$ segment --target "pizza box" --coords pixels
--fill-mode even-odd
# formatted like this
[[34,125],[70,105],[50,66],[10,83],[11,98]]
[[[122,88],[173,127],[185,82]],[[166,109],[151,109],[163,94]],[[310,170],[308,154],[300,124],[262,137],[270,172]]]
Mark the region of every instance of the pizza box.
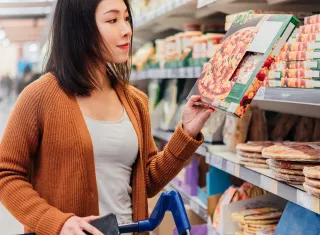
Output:
[[265,79],[263,86],[265,87],[269,87],[274,88],[281,87],[281,80],[271,80],[267,78],[268,79]]
[[320,60],[310,60],[308,61],[293,61],[287,62],[283,61],[274,63],[272,64],[271,69],[272,70],[280,71],[286,69],[305,69],[320,70]]
[[305,25],[315,24],[320,23],[320,14],[316,15],[310,16],[309,17],[305,17],[304,22]]
[[281,86],[287,88],[302,88],[315,89],[319,89],[320,87],[320,81],[306,79],[294,78],[282,78],[281,81]]
[[296,42],[320,42],[320,33],[313,33],[309,34],[298,34],[296,37]]
[[315,51],[320,50],[320,43],[318,42],[287,42],[282,49],[282,53],[284,51]]
[[240,15],[233,23],[230,29],[226,34],[221,43],[216,53],[204,67],[200,77],[191,91],[188,98],[193,95],[201,95],[201,101],[199,105],[216,108],[224,111],[234,116],[241,117],[244,113],[262,84],[268,73],[274,57],[278,55],[281,49],[295,28],[299,21],[294,17],[290,15]]
[[243,210],[259,208],[269,207],[274,208],[278,208],[283,211],[286,206],[287,202],[285,199],[284,199],[270,193],[265,195],[240,201],[225,205],[222,206],[221,211],[220,225],[218,229],[219,234],[228,235],[233,235],[240,230],[237,222],[233,222],[231,218],[232,213],[237,212],[243,211]]
[[319,51],[313,52],[301,51],[287,52],[283,51],[285,52],[281,52],[275,59],[276,62],[283,61],[303,61],[316,59],[320,59],[320,53]]
[[316,33],[320,33],[320,23],[316,23],[318,24],[313,24],[301,26],[299,28],[299,33],[302,34]]
[[275,71],[270,71],[268,75],[269,80],[270,79],[274,79],[279,80],[282,78],[293,78],[312,79],[316,79],[314,80],[320,79],[320,71],[318,70],[299,69],[285,69],[287,70]]

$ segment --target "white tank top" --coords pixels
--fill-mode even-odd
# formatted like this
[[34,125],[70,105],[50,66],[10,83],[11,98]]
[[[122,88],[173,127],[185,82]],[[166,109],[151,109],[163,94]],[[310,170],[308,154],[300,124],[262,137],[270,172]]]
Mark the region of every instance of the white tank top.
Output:
[[132,222],[132,202],[131,198],[132,190],[130,183],[132,170],[132,166],[136,160],[138,153],[138,141],[136,133],[132,124],[124,108],[124,115],[122,119],[116,122],[100,121],[84,117],[92,140],[93,146],[99,201],[99,210],[101,216],[113,213],[117,216],[118,224],[128,223]]

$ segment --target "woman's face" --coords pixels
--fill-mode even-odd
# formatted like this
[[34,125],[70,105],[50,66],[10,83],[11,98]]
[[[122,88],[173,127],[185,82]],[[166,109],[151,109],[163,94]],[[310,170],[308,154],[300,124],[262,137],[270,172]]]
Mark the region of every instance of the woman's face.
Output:
[[108,49],[109,53],[105,52],[105,58],[107,62],[114,63],[123,63],[129,60],[129,53],[131,45],[131,40],[132,32],[131,27],[129,21],[129,16],[127,8],[123,0],[102,0],[99,4],[96,10],[96,24],[104,42]]

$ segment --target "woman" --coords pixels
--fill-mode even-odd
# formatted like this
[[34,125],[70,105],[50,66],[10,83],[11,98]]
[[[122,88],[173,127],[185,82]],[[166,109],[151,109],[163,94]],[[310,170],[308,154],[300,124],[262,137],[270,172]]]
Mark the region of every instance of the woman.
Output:
[[184,110],[182,123],[175,132],[163,152],[158,153],[152,137],[147,98],[143,93],[129,85],[132,27],[130,7],[127,0],[58,0],[53,22],[51,47],[45,75],[23,90],[11,115],[0,146],[0,199],[3,204],[25,227],[26,232],[34,232],[38,235],[54,235],[84,234],[83,229],[95,235],[102,235],[88,222],[108,213],[115,213],[120,224],[147,218],[147,197],[153,197],[177,174],[203,141],[200,131],[213,110],[203,110],[193,105],[201,97],[192,97]]

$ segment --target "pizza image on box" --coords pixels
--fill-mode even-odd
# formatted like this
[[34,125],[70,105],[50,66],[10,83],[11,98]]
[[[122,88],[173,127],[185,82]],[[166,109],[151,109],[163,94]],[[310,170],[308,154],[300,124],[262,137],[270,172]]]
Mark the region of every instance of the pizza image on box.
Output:
[[202,73],[189,95],[188,98],[192,95],[201,95],[201,102],[198,104],[207,107],[213,107],[227,112],[235,116],[240,117],[243,115],[267,76],[270,68],[274,60],[273,58],[279,54],[281,49],[288,38],[295,28],[298,20],[292,16],[288,15],[240,15],[233,23],[229,30],[224,37],[215,54],[204,67]]
[[[198,86],[199,92],[205,97],[209,98],[209,100],[216,98],[225,98],[233,87],[234,80],[230,79],[233,73],[234,73],[245,53],[250,44],[257,32],[257,29],[254,27],[249,27],[238,31],[234,34],[227,38],[221,45],[219,49],[216,53],[212,61],[205,66],[204,70],[199,79]],[[248,58],[244,59],[248,61]],[[240,38],[243,39],[241,42]],[[228,77],[229,79],[224,79]]]

